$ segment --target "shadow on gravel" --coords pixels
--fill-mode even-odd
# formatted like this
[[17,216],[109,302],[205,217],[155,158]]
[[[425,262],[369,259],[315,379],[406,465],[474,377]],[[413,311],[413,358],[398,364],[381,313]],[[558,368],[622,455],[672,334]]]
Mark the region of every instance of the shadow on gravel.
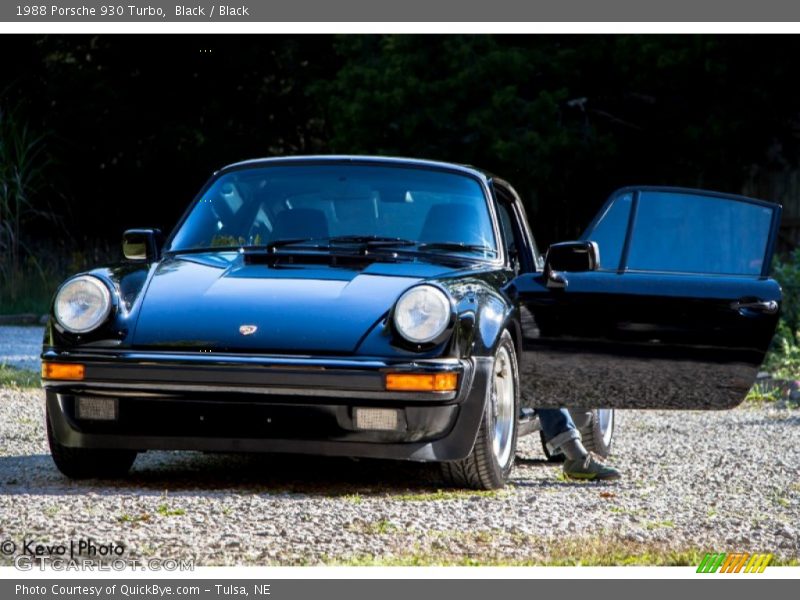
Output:
[[536,489],[540,490],[553,489],[563,491],[570,488],[595,489],[602,487],[613,487],[619,485],[620,481],[582,481],[554,478],[550,479],[523,479],[514,481],[514,486],[520,488],[524,488],[532,490]]
[[535,458],[523,457],[518,455],[516,458],[515,465],[518,466],[551,466],[559,463],[555,462],[551,462],[544,458]]
[[[0,495],[46,494],[59,495],[74,495],[88,493],[111,495],[129,492],[140,494],[162,494],[164,490],[191,495],[217,491],[276,494],[298,494],[324,497],[369,496],[410,496],[436,493],[447,488],[436,465],[397,461],[286,455],[238,454],[219,454],[192,452],[149,452],[140,455],[127,477],[113,480],[69,480],[58,472],[49,454],[0,457]],[[552,466],[544,460],[517,458],[518,466]],[[535,485],[531,482],[514,480],[514,485]]]
[[61,475],[48,455],[2,456],[0,460],[0,494],[80,494],[89,492],[112,495],[127,491],[139,493],[151,491],[160,495],[166,489],[174,492],[202,494],[211,491],[302,494],[334,497],[338,496],[404,494],[436,490],[445,486],[437,470],[430,465],[413,463],[319,457],[266,455],[210,454],[191,452],[149,452],[139,456],[128,476],[121,479],[72,481]]
[[735,424],[738,427],[753,427],[761,429],[766,426],[772,426],[777,422],[788,425],[795,426],[800,426],[800,414],[796,415],[790,415],[780,414],[774,417],[762,417],[738,420]]

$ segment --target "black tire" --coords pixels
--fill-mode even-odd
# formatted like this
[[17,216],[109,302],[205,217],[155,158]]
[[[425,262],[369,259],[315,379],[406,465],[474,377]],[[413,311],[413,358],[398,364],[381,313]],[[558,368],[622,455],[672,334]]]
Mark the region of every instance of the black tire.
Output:
[[615,419],[615,413],[613,409],[606,409],[606,416],[602,418],[607,419],[605,437],[601,421],[601,413],[600,409],[593,409],[591,412],[591,418],[588,423],[580,429],[582,437],[582,442],[587,451],[592,452],[601,457],[606,458],[610,455],[613,442]]
[[[500,463],[493,449],[494,435],[493,398],[486,398],[482,420],[472,452],[468,457],[462,460],[441,463],[443,477],[451,485],[458,487],[485,490],[499,489],[505,486],[515,463],[517,435],[517,416],[519,412],[519,384],[517,358],[512,338],[508,332],[504,330],[495,354],[495,360],[503,351],[508,358],[512,374],[513,392],[513,410],[511,420],[510,454],[504,465]],[[493,366],[491,390],[490,394],[495,395],[494,372]]]
[[46,418],[47,436],[53,461],[60,472],[71,479],[104,478],[119,478],[125,476],[133,464],[137,455],[137,451],[87,448],[72,448],[64,446],[55,439],[50,421],[49,414]]
[[[570,412],[582,436],[582,442],[587,451],[593,452],[599,456],[606,458],[610,455],[614,432],[615,414],[613,409],[604,409],[610,411],[610,417],[607,425],[610,429],[610,434],[604,437],[600,409],[593,409],[587,413],[583,411]],[[560,451],[552,455],[547,447],[544,434],[540,432],[541,445],[548,462],[557,463],[562,462],[566,459]]]

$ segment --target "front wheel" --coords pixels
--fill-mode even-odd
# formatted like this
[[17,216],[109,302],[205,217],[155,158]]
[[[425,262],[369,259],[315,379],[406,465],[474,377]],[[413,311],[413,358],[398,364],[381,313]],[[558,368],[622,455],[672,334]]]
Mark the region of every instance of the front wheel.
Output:
[[124,476],[130,469],[136,458],[138,452],[130,450],[101,449],[89,448],[73,448],[62,445],[55,438],[48,413],[46,419],[47,437],[54,463],[60,472],[71,479],[104,478],[116,478]]
[[495,354],[489,396],[484,403],[484,412],[473,450],[466,459],[442,463],[443,476],[453,486],[487,490],[503,488],[513,467],[516,454],[517,428],[517,417],[519,410],[518,368],[515,350],[511,336],[506,330],[502,335]]

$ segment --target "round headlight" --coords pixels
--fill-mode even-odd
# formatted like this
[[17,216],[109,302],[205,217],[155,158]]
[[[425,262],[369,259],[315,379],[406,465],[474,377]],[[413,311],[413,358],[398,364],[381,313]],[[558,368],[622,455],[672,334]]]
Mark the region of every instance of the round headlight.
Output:
[[421,285],[410,289],[403,294],[397,302],[394,313],[394,322],[397,329],[404,338],[413,343],[424,343],[432,341],[441,335],[446,329],[451,317],[451,307],[448,297],[438,288],[428,285]]
[[65,283],[57,293],[55,301],[55,316],[58,322],[68,331],[74,333],[85,333],[95,329],[106,320],[111,310],[111,297],[108,287],[98,278],[91,276],[79,276]]

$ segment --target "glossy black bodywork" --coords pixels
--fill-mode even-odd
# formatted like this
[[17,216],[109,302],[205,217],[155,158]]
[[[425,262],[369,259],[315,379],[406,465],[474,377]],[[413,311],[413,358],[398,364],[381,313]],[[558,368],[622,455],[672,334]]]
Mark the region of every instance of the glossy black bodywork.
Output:
[[699,281],[694,276],[586,272],[568,274],[568,286],[562,290],[551,290],[533,278],[520,278],[513,289],[522,306],[523,350],[531,358],[522,361],[521,382],[523,393],[541,406],[574,406],[626,408],[724,409],[739,405],[752,385],[776,326],[778,315],[736,310],[732,305],[741,296],[780,301],[780,287],[772,280],[739,281],[730,279]]
[[[517,345],[524,407],[727,408],[743,400],[774,331],[777,315],[730,308],[743,296],[780,302],[780,288],[769,278],[713,278],[681,275],[586,272],[567,273],[568,285],[560,290],[549,286],[519,198],[508,184],[476,169],[426,161],[355,157],[317,157],[242,163],[217,173],[258,164],[297,162],[393,163],[455,172],[479,180],[487,196],[499,240],[498,211],[501,202],[514,221],[514,244],[506,243],[496,260],[406,259],[381,255],[344,260],[294,253],[290,260],[263,260],[243,252],[165,253],[155,261],[125,263],[90,271],[110,286],[114,304],[108,323],[87,335],[74,335],[62,330],[52,317],[46,328],[42,360],[86,364],[84,382],[46,381],[48,410],[57,440],[69,447],[281,451],[426,460],[454,460],[466,457],[472,449],[486,399],[493,354],[502,332],[507,329]],[[432,344],[414,345],[401,338],[392,326],[391,311],[399,295],[420,282],[438,286],[451,298],[453,317],[446,334]],[[388,371],[459,372],[458,392],[401,393],[384,391],[383,376]],[[75,417],[74,398],[82,394],[118,398],[120,420],[109,424],[83,422]],[[388,432],[355,430],[352,409],[365,406],[400,408],[404,429]],[[259,326],[252,337],[239,334],[242,323]]]
[[[563,273],[556,287],[537,277],[520,277],[509,292],[520,306],[524,333],[521,383],[523,392],[539,406],[575,406],[621,408],[727,409],[739,404],[750,389],[770,343],[778,321],[781,292],[779,285],[768,277],[780,216],[780,206],[739,196],[683,188],[643,187],[622,189],[614,193],[581,238],[589,242],[600,217],[616,199],[626,195],[634,196],[619,265],[612,265],[605,271],[586,270]],[[631,271],[627,267],[627,253],[639,195],[648,191],[694,195],[758,206],[771,211],[771,222],[760,274],[747,276]],[[754,303],[774,303],[775,310],[763,311],[745,307]],[[734,248],[739,240],[718,240]]]

